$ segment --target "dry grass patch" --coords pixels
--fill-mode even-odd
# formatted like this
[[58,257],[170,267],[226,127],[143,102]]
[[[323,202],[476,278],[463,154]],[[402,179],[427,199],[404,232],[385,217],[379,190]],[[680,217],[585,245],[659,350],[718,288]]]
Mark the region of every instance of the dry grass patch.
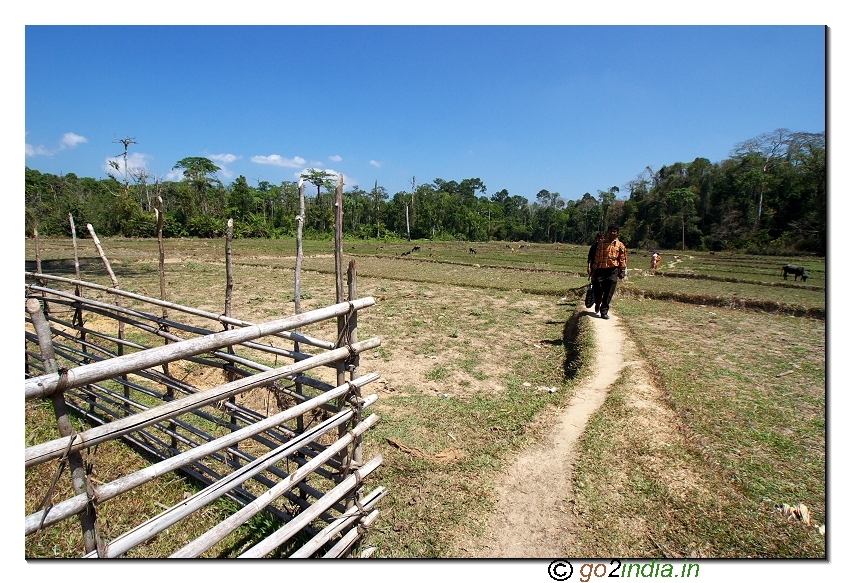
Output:
[[[581,553],[589,556],[666,557],[825,557],[825,540],[816,529],[825,519],[825,470],[823,322],[818,321],[649,301],[640,302],[620,298],[616,306],[651,368],[645,382],[634,368],[614,389],[586,433],[583,457],[577,469],[576,511],[588,531],[578,530]],[[813,513],[810,526],[779,515],[775,505],[805,503]],[[612,518],[631,517],[619,528],[599,532],[589,527]]]

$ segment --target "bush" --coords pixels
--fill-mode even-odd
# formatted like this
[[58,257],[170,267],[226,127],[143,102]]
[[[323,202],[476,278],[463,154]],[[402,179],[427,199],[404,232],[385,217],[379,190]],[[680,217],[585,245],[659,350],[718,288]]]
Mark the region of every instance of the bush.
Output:
[[201,238],[213,238],[225,236],[226,231],[226,222],[222,219],[218,219],[205,215],[196,215],[190,219],[188,226],[188,235]]

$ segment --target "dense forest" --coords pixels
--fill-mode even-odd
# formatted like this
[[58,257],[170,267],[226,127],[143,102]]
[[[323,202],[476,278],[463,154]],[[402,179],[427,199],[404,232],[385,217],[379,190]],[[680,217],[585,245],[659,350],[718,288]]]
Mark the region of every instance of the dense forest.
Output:
[[[611,187],[567,201],[560,193],[542,189],[532,199],[502,189],[489,195],[480,177],[456,180],[435,179],[391,195],[377,183],[368,192],[356,186],[344,191],[344,230],[346,239],[358,238],[533,241],[591,244],[595,232],[614,222],[621,225],[621,237],[630,247],[707,250],[740,249],[763,253],[791,251],[826,254],[826,133],[793,132],[781,128],[735,145],[728,159],[716,163],[703,158],[643,170],[625,185]],[[156,237],[156,199],[162,199],[164,237],[217,237],[224,234],[228,218],[234,219],[234,237],[293,237],[300,206],[298,182],[285,181],[278,185],[263,181],[252,187],[242,175],[227,186],[214,176],[219,168],[208,158],[190,157],[178,161],[173,168],[182,170],[185,178],[178,182],[162,182],[142,169],[127,168],[112,162],[113,174],[107,179],[82,178],[72,174],[57,176],[26,168],[26,235],[69,236],[71,213],[80,238],[87,236],[86,223],[92,223],[99,236]],[[304,185],[312,185],[305,201],[305,233],[312,237],[333,237],[335,182],[330,174],[311,168],[303,173]]]

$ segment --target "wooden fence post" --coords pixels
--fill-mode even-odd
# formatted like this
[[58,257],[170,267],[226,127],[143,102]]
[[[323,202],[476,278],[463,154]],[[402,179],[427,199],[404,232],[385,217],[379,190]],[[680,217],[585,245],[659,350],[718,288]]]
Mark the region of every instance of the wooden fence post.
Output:
[[[105,254],[98,238],[92,225],[88,223],[87,228],[93,239],[95,245],[111,279],[114,288],[120,289],[117,279]],[[118,320],[118,338],[116,354],[121,357],[124,353],[124,321]],[[130,392],[127,375],[122,375],[121,377],[124,390],[124,397],[129,402]],[[120,296],[116,295],[115,300],[115,305],[121,307]],[[125,402],[124,405],[125,409],[129,411],[129,403]]]
[[[86,552],[97,550],[100,555],[103,549],[98,536],[96,526],[96,513],[89,494],[89,486],[85,464],[81,452],[77,451],[68,453],[67,460],[71,470],[71,475],[75,494],[85,494],[90,498],[86,508],[79,514]],[[45,316],[42,311],[41,304],[36,298],[29,298],[26,302],[26,310],[30,315],[38,340],[44,363],[45,373],[56,373],[58,369],[51,337],[50,327]],[[60,434],[64,437],[75,435],[76,432],[71,422],[63,391],[59,390],[50,395]],[[58,472],[53,480],[58,480],[64,465],[64,458],[60,463]],[[43,507],[47,507],[52,503],[49,498],[44,501]]]

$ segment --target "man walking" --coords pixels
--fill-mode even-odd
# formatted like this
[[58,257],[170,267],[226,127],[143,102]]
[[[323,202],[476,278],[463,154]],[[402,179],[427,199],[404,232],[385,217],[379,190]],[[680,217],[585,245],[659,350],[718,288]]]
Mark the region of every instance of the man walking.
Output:
[[610,225],[607,236],[598,244],[593,267],[593,279],[597,286],[599,294],[596,299],[598,310],[602,318],[607,320],[611,300],[615,292],[618,282],[625,277],[627,266],[627,250],[624,244],[618,240],[619,230],[618,225]]
[[[587,296],[585,302],[586,307],[588,308],[595,303],[595,312],[599,313],[599,299],[601,295],[598,284],[594,277],[594,264],[597,251],[600,244],[604,239],[604,234],[597,231],[594,242],[589,249],[587,259],[587,271],[590,281],[590,292]],[[588,303],[592,299],[593,303]]]

